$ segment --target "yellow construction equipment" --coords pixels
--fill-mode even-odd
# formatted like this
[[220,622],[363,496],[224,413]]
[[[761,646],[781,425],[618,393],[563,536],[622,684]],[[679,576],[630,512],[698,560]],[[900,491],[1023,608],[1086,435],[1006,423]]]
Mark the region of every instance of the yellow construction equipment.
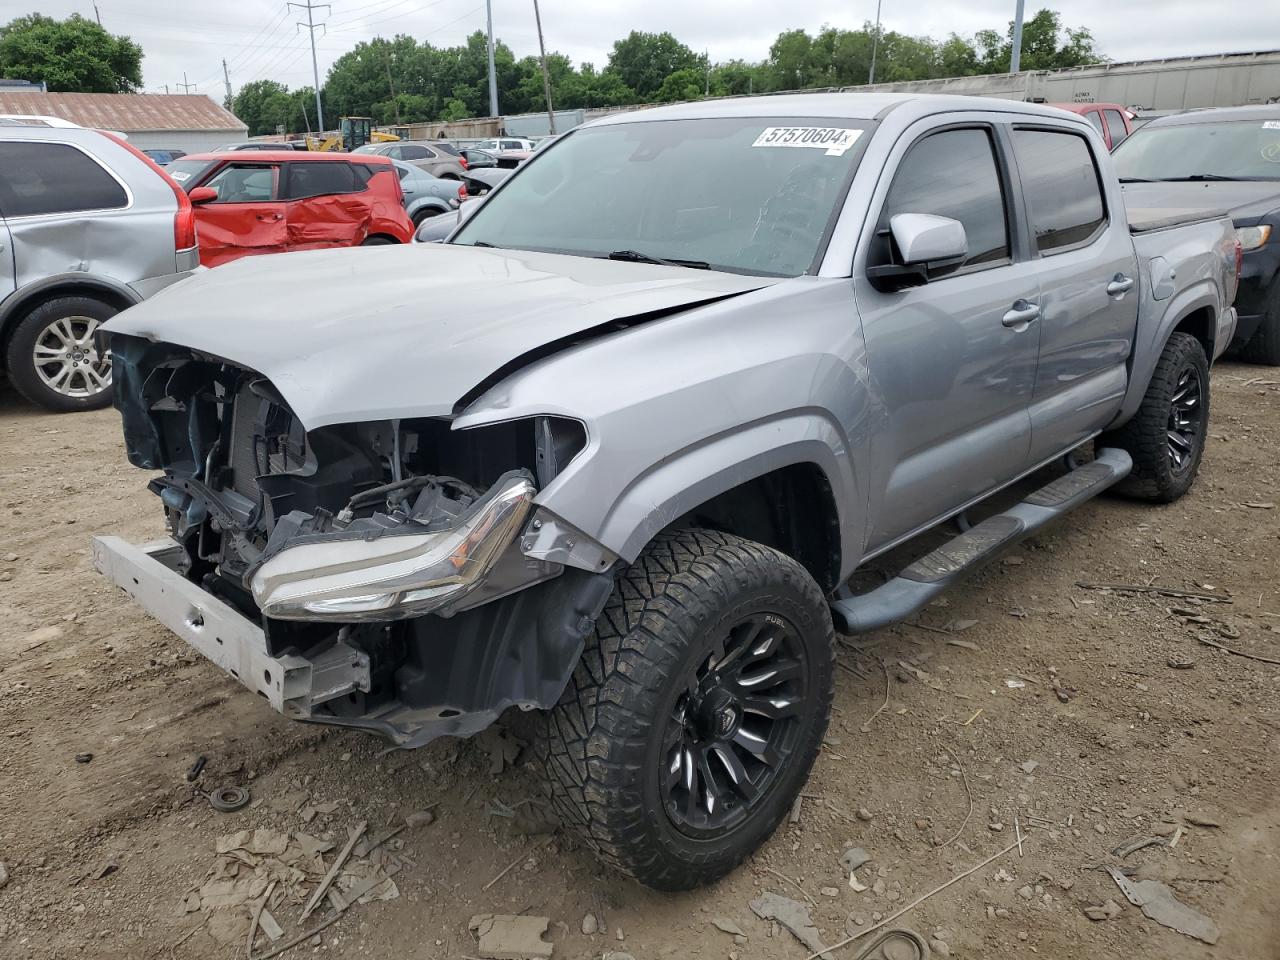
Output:
[[307,136],[306,141],[308,150],[327,152],[350,152],[368,143],[378,143],[396,141],[401,137],[372,129],[372,119],[367,117],[341,117],[338,132],[322,136]]

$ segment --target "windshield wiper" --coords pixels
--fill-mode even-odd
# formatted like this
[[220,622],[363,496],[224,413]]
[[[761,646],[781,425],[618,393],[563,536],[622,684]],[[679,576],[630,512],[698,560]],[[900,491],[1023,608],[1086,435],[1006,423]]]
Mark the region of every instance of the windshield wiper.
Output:
[[627,249],[614,251],[602,257],[607,259],[631,262],[684,267],[696,269],[710,270],[711,266],[707,261],[661,258],[633,250]]
[[1203,181],[1237,181],[1245,178],[1227,176],[1211,173],[1200,173],[1177,177],[1161,178],[1165,182],[1184,182],[1188,181],[1192,182]]
[[1134,177],[1120,177],[1119,182],[1123,184],[1126,183],[1146,183],[1157,182],[1147,178]]

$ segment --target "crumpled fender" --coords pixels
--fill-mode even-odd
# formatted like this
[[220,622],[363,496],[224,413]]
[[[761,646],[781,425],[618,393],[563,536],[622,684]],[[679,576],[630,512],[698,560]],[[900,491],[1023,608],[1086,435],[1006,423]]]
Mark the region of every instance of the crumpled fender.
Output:
[[303,200],[291,201],[286,204],[286,215],[288,246],[293,250],[326,246],[347,246],[360,244],[372,232],[373,206],[366,193],[313,197]]

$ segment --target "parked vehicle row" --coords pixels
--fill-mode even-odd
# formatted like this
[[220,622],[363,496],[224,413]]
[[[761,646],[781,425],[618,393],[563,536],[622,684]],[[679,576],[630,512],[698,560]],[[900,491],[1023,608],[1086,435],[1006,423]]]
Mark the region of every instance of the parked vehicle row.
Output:
[[[509,707],[542,711],[536,746],[560,820],[611,865],[657,889],[684,889],[726,875],[774,831],[801,791],[826,730],[834,680],[834,631],[867,632],[913,614],[978,565],[1113,486],[1151,502],[1173,502],[1193,486],[1205,447],[1211,398],[1209,368],[1233,337],[1240,251],[1231,219],[1215,211],[1127,209],[1103,137],[1086,119],[1038,104],[894,94],[819,94],[705,101],[610,117],[570,132],[467,212],[447,242],[378,252],[316,251],[269,262],[253,257],[204,273],[113,320],[109,327],[129,461],[147,470],[172,540],[147,550],[110,536],[94,540],[96,567],[177,634],[289,718],[371,731],[404,748],[478,732]],[[869,559],[976,507],[985,517],[867,593],[845,588]],[[991,496],[1050,464],[1065,464],[1013,507],[991,506]],[[309,292],[309,310],[292,309],[298,290]]]

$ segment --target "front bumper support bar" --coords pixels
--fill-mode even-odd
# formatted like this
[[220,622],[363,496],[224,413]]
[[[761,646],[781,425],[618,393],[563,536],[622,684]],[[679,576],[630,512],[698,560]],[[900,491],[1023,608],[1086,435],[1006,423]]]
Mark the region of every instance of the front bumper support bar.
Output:
[[368,655],[339,641],[312,659],[294,655],[270,656],[262,628],[182,575],[176,567],[182,548],[170,540],[137,546],[113,535],[93,538],[93,558],[96,569],[122,589],[142,608],[248,689],[263,696],[275,710],[292,719],[304,720],[312,717],[315,706],[355,691],[370,692],[370,667]]

